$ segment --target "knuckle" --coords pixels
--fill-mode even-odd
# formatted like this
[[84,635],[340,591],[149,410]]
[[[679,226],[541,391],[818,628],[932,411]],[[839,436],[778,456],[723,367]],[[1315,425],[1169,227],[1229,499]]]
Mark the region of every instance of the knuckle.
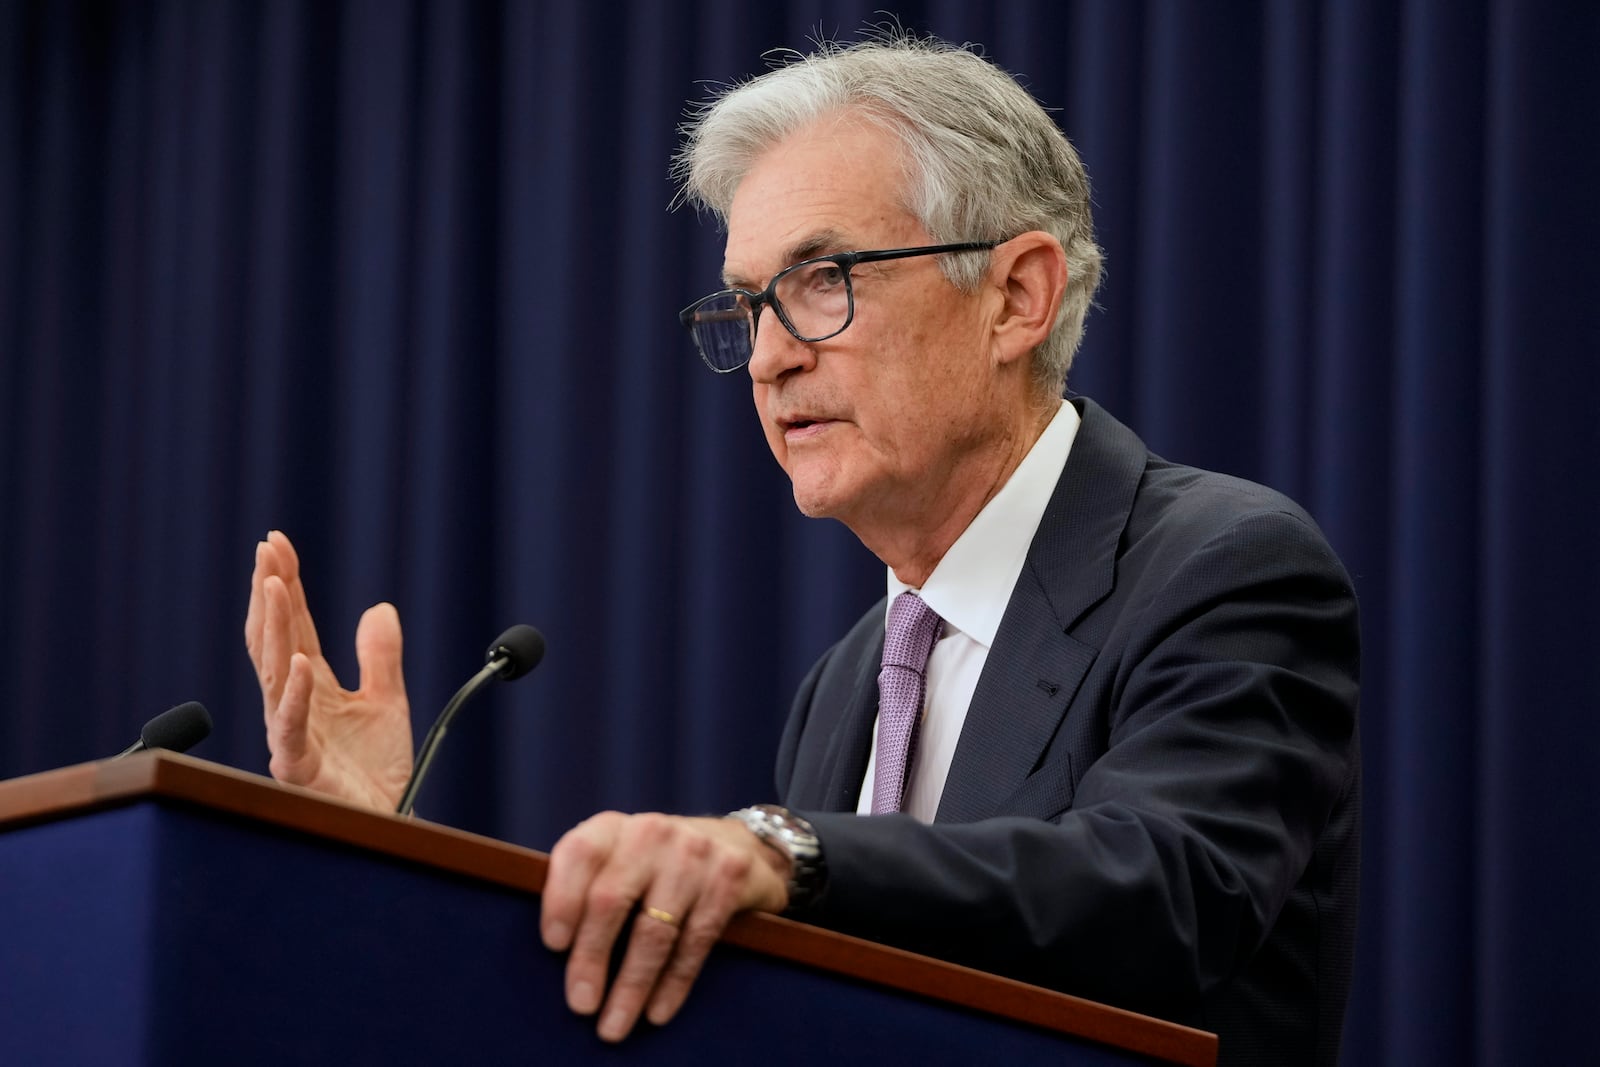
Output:
[[582,856],[585,846],[575,837],[577,830],[571,830],[564,834],[550,850],[551,863],[569,862]]
[[716,844],[709,836],[702,833],[686,835],[683,848],[687,857],[702,864],[711,857]]
[[552,860],[557,858],[566,863],[587,863],[601,854],[602,849],[595,836],[594,818],[585,821],[563,835],[551,850]]
[[720,856],[714,872],[720,880],[731,882],[742,882],[748,877],[752,867],[752,859],[747,853],[738,851],[726,851]]
[[598,882],[591,885],[587,898],[588,909],[599,915],[612,915],[631,906],[632,901],[630,896],[619,891],[615,886]]
[[566,837],[591,834],[603,831],[609,823],[613,822],[618,816],[617,812],[605,811],[594,814],[578,823],[568,831]]
[[627,824],[627,831],[630,838],[656,842],[670,842],[675,835],[675,822],[668,817],[659,813],[643,813],[629,817]]

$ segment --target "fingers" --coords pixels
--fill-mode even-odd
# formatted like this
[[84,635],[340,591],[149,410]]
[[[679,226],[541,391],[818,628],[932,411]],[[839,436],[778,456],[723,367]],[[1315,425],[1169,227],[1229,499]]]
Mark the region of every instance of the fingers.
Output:
[[363,691],[345,692],[325,660],[307,604],[298,557],[286,535],[274,530],[257,546],[244,637],[258,676],[271,759],[269,767],[275,778],[375,807],[392,810],[412,768],[409,712],[401,666],[402,639],[398,614],[390,604],[380,604],[366,612],[357,629],[356,647]]
[[709,954],[738,906],[736,885],[744,876],[742,872],[748,857],[730,856],[723,860],[731,865],[710,883],[708,892],[702,895],[684,921],[675,948],[646,1003],[646,1016],[653,1025],[663,1025],[671,1020],[683,1005]]
[[[610,864],[596,879],[590,893],[591,904],[598,897],[611,907],[620,897],[623,905],[614,929],[608,907],[590,940],[588,920],[580,928],[569,962],[569,973],[581,959],[585,974],[596,961],[603,969],[623,920],[637,901],[642,907],[633,922],[625,954],[608,994],[597,1029],[601,1039],[620,1042],[631,1030],[679,948],[686,919],[694,915],[702,923],[713,916],[701,913],[701,884],[714,842],[702,834],[688,831],[684,821],[660,815],[640,815],[623,823],[619,853],[624,860],[635,856],[654,857],[654,862]],[[724,915],[712,934],[713,942],[727,919]]]
[[311,765],[314,756],[309,735],[310,707],[314,681],[312,663],[302,652],[290,656],[279,700],[267,710],[267,737],[271,757],[269,769],[274,778],[294,784],[309,785],[315,777],[316,768]]
[[[680,925],[685,922],[683,912],[660,908],[653,904],[637,913],[633,921],[626,952],[608,995],[598,1026],[598,1034],[602,1039],[614,1042],[622,1040],[632,1029],[663,975],[670,967],[686,932]],[[683,909],[694,907],[691,902],[672,903],[672,908]],[[671,901],[670,897],[652,895],[649,899]],[[652,889],[651,894],[659,894],[659,890]]]
[[[314,666],[308,655],[294,647],[291,598],[280,575],[270,572],[259,582],[259,593],[253,593],[259,620],[259,637],[254,658],[263,699],[263,710],[270,756],[269,771],[277,780],[308,786],[315,780],[319,759],[311,744],[310,729],[311,703],[315,686]],[[271,547],[264,544],[257,549],[259,559]]]
[[366,610],[358,624],[355,640],[361,691],[370,699],[387,704],[406,697],[402,666],[403,640],[398,612],[391,603],[381,603]]
[[571,949],[566,975],[566,994],[569,1007],[578,1014],[592,1014],[600,1008],[611,947],[634,901],[644,887],[641,875],[620,882],[615,873],[602,880],[616,848],[616,839],[623,816],[607,812],[591,818],[567,833],[552,850],[550,867],[542,897],[541,935],[547,947],[556,951]]
[[[568,948],[567,993],[569,1008],[584,1015],[600,1011],[598,1035],[611,1042],[623,1039],[643,1013],[657,1025],[670,1020],[683,1004],[710,951],[733,914],[744,906],[781,910],[785,884],[760,854],[769,850],[742,825],[718,819],[687,819],[658,815],[625,816],[608,813],[585,822],[561,839],[553,851],[543,899],[542,936],[547,946],[558,951]],[[631,915],[626,952],[608,993],[604,986],[613,946]]]
[[259,673],[262,635],[265,609],[263,585],[266,574],[264,556],[271,549],[264,541],[256,545],[254,565],[251,578],[251,587],[244,632],[246,648]]
[[289,621],[290,610],[288,593],[280,576],[269,573],[261,583],[261,629],[258,654],[254,660],[263,697],[264,711],[270,725],[274,714],[282,699],[283,690],[288,678],[291,658],[295,651]]
[[271,543],[269,534],[268,539],[257,543],[251,579],[251,591],[245,627],[245,637],[248,650],[259,671],[266,621],[265,584],[268,578],[276,575],[281,579],[283,575],[278,549]]
[[289,630],[279,632],[279,638],[289,649],[303,651],[312,658],[321,657],[320,644],[309,610],[303,585],[300,580],[298,557],[287,537],[279,531],[271,531],[265,540],[257,544],[251,582],[251,591],[245,626],[246,649],[260,672],[267,625],[272,620],[268,613],[265,591],[268,581],[275,577],[281,581],[287,594],[288,611],[284,616]]
[[306,592],[300,574],[300,564],[297,553],[287,536],[280,531],[270,531],[266,542],[270,571],[281,577],[289,595],[291,631],[293,647],[313,658],[321,657],[320,641],[309,608]]

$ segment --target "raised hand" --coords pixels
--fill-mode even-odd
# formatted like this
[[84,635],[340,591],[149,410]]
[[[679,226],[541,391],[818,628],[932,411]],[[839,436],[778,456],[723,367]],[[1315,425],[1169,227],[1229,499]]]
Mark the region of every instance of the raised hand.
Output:
[[411,726],[401,664],[402,638],[398,613],[392,605],[383,602],[365,611],[355,633],[361,686],[353,692],[343,689],[323,656],[301,579],[297,553],[284,533],[273,531],[257,547],[244,637],[261,686],[273,777],[383,810],[395,809],[412,767]]

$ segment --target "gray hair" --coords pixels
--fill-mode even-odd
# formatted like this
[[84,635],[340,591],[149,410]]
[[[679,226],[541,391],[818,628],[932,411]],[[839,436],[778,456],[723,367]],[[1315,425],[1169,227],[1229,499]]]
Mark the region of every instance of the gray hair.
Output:
[[[821,43],[814,54],[782,53],[783,66],[724,90],[718,97],[693,109],[683,129],[684,143],[674,161],[674,176],[681,184],[680,199],[714,212],[725,226],[737,186],[760,156],[782,140],[827,115],[851,109],[897,133],[906,151],[905,206],[937,243],[1006,239],[1034,229],[1054,234],[1065,250],[1069,278],[1056,325],[1037,351],[1032,369],[1036,385],[1059,396],[1083,333],[1084,320],[1100,278],[1101,251],[1094,242],[1088,178],[1077,153],[1038,102],[1008,74],[970,49],[896,31],[853,44]],[[987,268],[987,260],[971,253],[940,258],[945,275],[962,291],[974,291]]]

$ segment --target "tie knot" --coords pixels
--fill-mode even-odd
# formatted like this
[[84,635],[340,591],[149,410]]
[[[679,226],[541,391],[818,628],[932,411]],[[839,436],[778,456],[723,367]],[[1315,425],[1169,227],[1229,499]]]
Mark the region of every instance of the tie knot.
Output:
[[885,639],[883,665],[904,667],[920,674],[925,670],[932,647],[936,640],[941,620],[937,613],[914,593],[906,592],[897,596],[890,609]]

